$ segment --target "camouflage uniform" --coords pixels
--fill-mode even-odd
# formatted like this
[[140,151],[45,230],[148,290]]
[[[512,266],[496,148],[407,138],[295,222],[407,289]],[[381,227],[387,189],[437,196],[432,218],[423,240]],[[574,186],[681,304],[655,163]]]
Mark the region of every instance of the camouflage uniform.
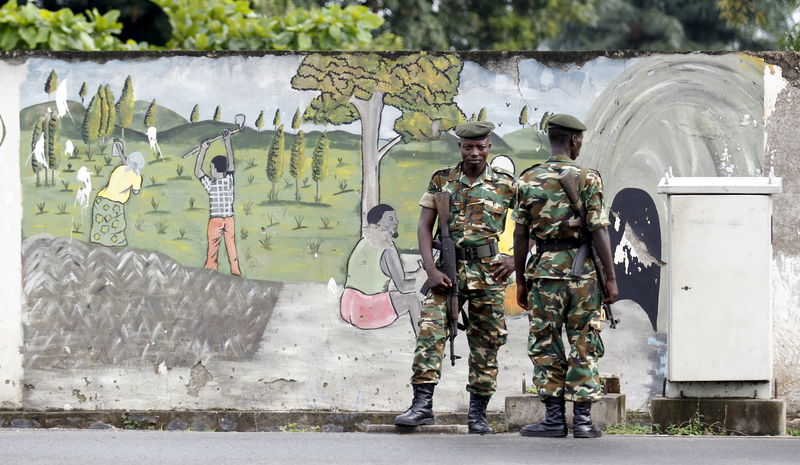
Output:
[[[593,260],[587,258],[582,276],[574,276],[571,271],[577,248],[539,252],[529,261],[525,273],[529,291],[529,356],[534,365],[533,381],[541,398],[563,396],[568,400],[581,402],[598,398],[601,391],[596,361],[605,353],[600,334],[600,297]],[[512,216],[517,223],[529,227],[531,238],[538,241],[567,240],[584,240],[580,227],[568,224],[567,220],[576,217],[569,201],[559,183],[558,178],[560,170],[569,170],[578,176],[582,168],[564,154],[552,156],[544,163],[526,170],[519,178],[517,204]],[[602,183],[599,173],[589,169],[579,194],[586,211],[586,220],[591,231],[611,225],[603,208]],[[570,348],[569,358],[565,357],[561,327],[565,325]]]
[[[427,190],[419,202],[421,206],[434,209],[433,194],[442,191],[450,193],[450,214],[448,225],[456,247],[474,247],[498,241],[503,229],[507,210],[511,209],[516,195],[515,179],[509,172],[488,166],[472,185],[462,171],[460,162],[455,168],[441,170],[434,173]],[[498,265],[492,263],[502,258],[498,254],[471,262],[464,260],[457,260],[457,281],[460,303],[468,302],[469,327],[466,332],[470,350],[468,392],[484,396],[494,394],[498,369],[497,352],[506,341],[507,334],[503,309],[505,283],[495,281],[491,275]],[[447,335],[446,296],[430,291],[424,303],[419,322],[419,331],[412,369],[411,384],[438,383]]]

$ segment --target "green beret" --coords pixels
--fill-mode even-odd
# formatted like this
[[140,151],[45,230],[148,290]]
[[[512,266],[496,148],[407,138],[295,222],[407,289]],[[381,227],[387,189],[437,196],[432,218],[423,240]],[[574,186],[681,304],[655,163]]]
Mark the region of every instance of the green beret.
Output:
[[493,123],[485,121],[473,121],[458,125],[455,129],[455,132],[458,137],[466,139],[478,140],[482,140],[489,136],[489,135],[495,126]]
[[571,115],[567,114],[555,114],[548,119],[547,123],[549,128],[550,127],[556,126],[576,131],[586,131],[587,129],[585,125],[579,120],[575,117]]

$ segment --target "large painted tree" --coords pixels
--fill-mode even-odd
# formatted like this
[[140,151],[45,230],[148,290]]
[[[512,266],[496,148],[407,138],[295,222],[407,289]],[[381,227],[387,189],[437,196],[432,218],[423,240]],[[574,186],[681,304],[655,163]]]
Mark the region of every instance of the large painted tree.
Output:
[[[457,93],[462,62],[452,55],[437,55],[417,54],[386,56],[375,54],[348,55],[344,56],[312,54],[304,59],[292,80],[292,86],[299,90],[311,90],[321,92],[311,102],[304,114],[304,119],[318,124],[342,125],[360,120],[362,144],[362,226],[366,225],[366,213],[380,202],[379,174],[381,158],[397,143],[439,138],[441,132],[452,129],[464,116],[453,100]],[[386,105],[397,108],[403,113],[394,123],[393,130],[399,135],[380,146],[381,115]]]

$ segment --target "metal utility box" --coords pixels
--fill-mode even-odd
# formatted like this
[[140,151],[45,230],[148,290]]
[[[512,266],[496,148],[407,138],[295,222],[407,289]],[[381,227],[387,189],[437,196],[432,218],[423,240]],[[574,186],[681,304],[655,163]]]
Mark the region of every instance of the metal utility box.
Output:
[[[733,178],[673,177],[668,175],[659,182],[658,192],[667,194],[669,271],[668,383],[680,385],[680,395],[697,395],[754,396],[754,385],[757,397],[767,397],[771,394],[772,366],[772,321],[770,305],[771,286],[770,275],[772,256],[771,238],[772,194],[781,193],[781,178]],[[730,386],[710,391],[708,382],[726,383]]]

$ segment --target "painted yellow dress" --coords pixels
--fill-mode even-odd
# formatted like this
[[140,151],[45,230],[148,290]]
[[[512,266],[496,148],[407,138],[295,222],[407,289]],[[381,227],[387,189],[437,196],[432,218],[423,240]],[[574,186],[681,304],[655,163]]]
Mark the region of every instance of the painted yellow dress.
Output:
[[127,225],[124,213],[124,206],[130,196],[131,191],[140,191],[142,184],[142,176],[126,165],[120,165],[113,170],[109,178],[108,184],[98,192],[93,203],[92,212],[92,225],[90,233],[90,242],[108,246],[127,246],[127,241],[125,230]]

